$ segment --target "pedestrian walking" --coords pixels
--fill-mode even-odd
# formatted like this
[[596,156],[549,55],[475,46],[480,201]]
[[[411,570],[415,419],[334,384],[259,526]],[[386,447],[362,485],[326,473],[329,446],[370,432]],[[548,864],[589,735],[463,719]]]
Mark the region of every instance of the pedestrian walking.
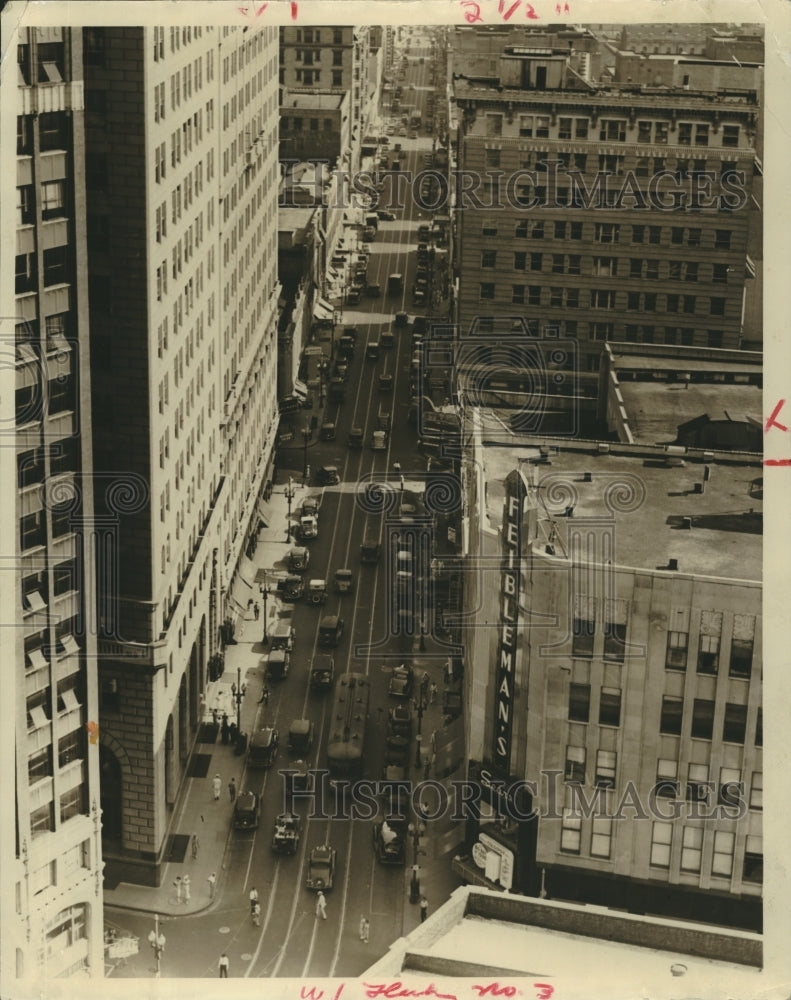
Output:
[[228,786],[229,796],[230,801],[234,802],[236,795],[236,786],[235,779],[232,777],[229,782]]
[[248,598],[247,608],[249,612],[252,608],[254,603],[252,598],[251,598],[249,600]]
[[436,729],[431,733],[430,742],[432,753],[435,753],[437,748],[436,744],[438,732]]
[[213,872],[207,877],[207,881],[209,886],[209,895],[211,901],[214,897],[216,888],[216,879],[217,877],[215,872]]
[[361,941],[368,943],[369,939],[369,922],[365,915],[362,915],[360,920],[359,931],[359,936]]
[[428,673],[424,672],[421,679],[420,689],[421,693],[421,700],[425,702],[427,699],[430,679]]
[[260,612],[260,608],[257,602],[254,606],[254,616],[255,620],[259,619]]
[[421,919],[421,923],[424,922],[427,916],[428,907],[428,903],[427,899],[425,895],[421,895],[419,904],[420,908]]
[[199,848],[199,839],[197,835],[193,833],[191,840],[191,853],[193,860],[197,860],[198,856]]
[[257,889],[254,887],[252,887],[249,894],[249,898],[251,909],[252,913],[259,901],[259,895]]
[[215,706],[211,709],[213,724],[217,725],[219,716],[218,710]]
[[252,911],[252,922],[255,927],[260,927],[261,919],[261,908],[260,903],[256,902],[253,906]]
[[436,703],[438,692],[438,687],[436,683],[432,681],[430,685],[430,692],[429,703],[432,705]]
[[216,773],[212,781],[213,789],[213,796],[215,801],[219,800],[221,792],[222,780],[219,774],[220,773]]
[[223,953],[220,958],[218,963],[219,969],[219,978],[228,978],[229,968],[229,960],[227,954]]
[[231,744],[235,745],[238,735],[238,729],[236,723],[232,722],[229,727],[229,739]]
[[327,920],[326,909],[326,900],[322,891],[319,891],[317,895],[315,912],[317,919],[320,915],[323,919]]
[[399,478],[400,478],[400,491],[403,492],[405,487],[405,480],[403,474],[401,474]]
[[269,699],[269,691],[268,687],[264,686],[261,697],[258,702],[258,704],[264,704],[267,708]]
[[181,876],[176,876],[174,883],[175,890],[176,894],[176,902],[180,904],[182,901],[182,893],[183,889]]
[[401,466],[400,462],[396,461],[393,463],[393,467],[394,471],[400,473],[401,471]]
[[229,736],[229,729],[228,718],[226,714],[223,714],[222,722],[221,727],[221,739],[223,744],[226,745],[228,744]]
[[187,903],[190,901],[191,895],[191,882],[189,874],[185,874],[182,879],[182,883],[184,898],[184,902]]

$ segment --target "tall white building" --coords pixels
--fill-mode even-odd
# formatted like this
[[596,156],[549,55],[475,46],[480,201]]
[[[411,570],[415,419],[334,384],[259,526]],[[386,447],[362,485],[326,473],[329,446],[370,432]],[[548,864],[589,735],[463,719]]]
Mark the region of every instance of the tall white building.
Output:
[[100,547],[99,630],[101,797],[104,852],[108,875],[145,884],[158,884],[174,808],[202,711],[209,658],[218,646],[220,625],[229,611],[231,586],[257,520],[256,505],[270,475],[277,421],[276,389],[278,40],[276,28],[114,27],[86,30],[86,158],[96,505],[106,538]]

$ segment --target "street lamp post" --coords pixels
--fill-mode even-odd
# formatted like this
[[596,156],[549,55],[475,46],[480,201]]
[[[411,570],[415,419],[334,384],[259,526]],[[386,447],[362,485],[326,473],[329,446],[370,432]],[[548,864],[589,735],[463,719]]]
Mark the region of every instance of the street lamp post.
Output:
[[421,835],[425,832],[425,828],[424,824],[420,822],[414,823],[409,822],[408,831],[412,838],[413,846],[413,862],[410,886],[410,894],[409,899],[410,903],[415,904],[419,902],[420,897],[419,866],[418,862],[420,849],[419,845]]
[[289,477],[288,484],[285,489],[285,494],[288,506],[287,515],[287,533],[286,540],[287,542],[291,540],[291,506],[294,495],[294,489],[291,477]]
[[241,668],[237,666],[237,682],[231,685],[232,696],[235,701],[237,709],[237,734],[241,734],[241,705],[246,692],[246,685],[241,685]]
[[270,592],[268,587],[265,583],[260,589],[263,603],[263,635],[262,642],[265,647],[268,643],[267,624],[267,602]]
[[302,429],[303,441],[303,452],[304,456],[303,467],[303,480],[307,485],[307,473],[308,469],[307,460],[307,454],[308,442],[310,441],[312,434],[310,427],[306,424]]
[[152,948],[156,962],[156,977],[159,978],[161,970],[161,957],[165,947],[166,939],[164,935],[159,933],[159,916],[155,913],[155,928],[148,933],[148,940]]
[[415,767],[418,768],[422,766],[421,748],[422,740],[422,723],[423,713],[426,707],[423,697],[422,689],[415,701],[415,706],[418,722],[416,738],[416,742]]

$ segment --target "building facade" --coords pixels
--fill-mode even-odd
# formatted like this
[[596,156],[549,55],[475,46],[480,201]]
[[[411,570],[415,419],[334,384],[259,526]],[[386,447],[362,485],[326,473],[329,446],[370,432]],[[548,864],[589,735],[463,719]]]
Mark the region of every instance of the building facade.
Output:
[[702,446],[569,442],[549,437],[507,441],[480,413],[471,415],[477,445],[465,470],[465,548],[477,569],[465,581],[465,608],[473,620],[465,664],[469,774],[481,786],[482,802],[468,829],[468,855],[453,866],[466,880],[524,893],[761,930],[763,741],[761,709],[762,633],[760,455]]
[[[0,964],[5,978],[104,975],[101,842],[94,569],[91,562],[98,528],[94,516],[86,260],[85,187],[85,117],[82,30],[55,27],[20,29],[6,40],[17,50],[17,72],[3,81],[4,107],[16,107],[16,171],[4,170],[2,204],[9,205],[16,185],[16,217],[5,213],[4,246],[16,245],[15,285],[11,288],[9,267],[1,279],[7,344],[13,335],[17,362],[7,366],[7,399],[16,398],[16,449],[4,448],[5,510],[17,512],[9,521],[5,547],[14,570],[5,574],[6,627],[3,714],[3,768],[9,802],[0,821],[0,862],[4,875]],[[9,152],[15,137],[3,134],[3,147]]]
[[158,885],[169,826],[203,708],[208,658],[217,651],[222,623],[233,610],[231,590],[258,516],[253,513],[270,474],[276,436],[278,105],[276,30],[191,27],[110,28],[92,31],[86,55],[88,246],[95,423],[94,451],[97,474],[106,484],[96,498],[114,560],[103,572],[99,594],[101,763],[104,850],[109,871],[126,880]]
[[581,371],[596,372],[603,340],[732,348],[742,346],[745,291],[756,273],[747,248],[755,217],[754,177],[761,169],[755,146],[760,110],[753,67],[740,72],[744,89],[735,93],[731,76],[728,91],[679,87],[601,86],[587,81],[571,67],[567,51],[512,46],[501,53],[497,80],[456,77],[453,94],[459,117],[456,207],[460,208],[457,245],[457,319],[463,336],[480,317],[521,316],[534,336],[566,335],[578,341]]

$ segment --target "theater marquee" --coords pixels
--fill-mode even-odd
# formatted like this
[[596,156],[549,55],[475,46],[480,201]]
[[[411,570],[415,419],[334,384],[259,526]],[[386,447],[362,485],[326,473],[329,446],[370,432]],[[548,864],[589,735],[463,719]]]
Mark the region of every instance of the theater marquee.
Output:
[[503,775],[510,775],[514,681],[519,619],[520,575],[523,518],[528,484],[520,470],[515,470],[507,476],[502,533],[503,555],[500,584],[500,608],[499,631],[495,677],[495,711],[492,748],[494,768]]

